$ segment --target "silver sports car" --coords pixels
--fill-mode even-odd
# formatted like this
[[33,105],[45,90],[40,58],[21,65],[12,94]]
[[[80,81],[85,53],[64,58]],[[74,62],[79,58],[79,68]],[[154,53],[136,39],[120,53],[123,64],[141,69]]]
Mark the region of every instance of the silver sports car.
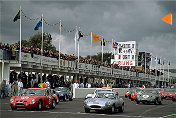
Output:
[[119,112],[123,112],[124,110],[124,100],[121,98],[119,98],[118,94],[114,92],[104,91],[100,91],[102,92],[97,92],[95,98],[89,98],[84,101],[84,108],[86,113],[89,113],[91,109],[92,110],[98,111],[102,110],[109,111],[107,112],[111,113],[115,112],[118,108]]

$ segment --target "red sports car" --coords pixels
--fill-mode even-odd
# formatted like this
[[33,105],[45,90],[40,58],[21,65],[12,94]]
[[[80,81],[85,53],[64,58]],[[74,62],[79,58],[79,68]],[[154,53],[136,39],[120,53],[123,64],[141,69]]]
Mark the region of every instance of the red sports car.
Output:
[[56,102],[56,100],[53,96],[49,94],[49,90],[46,88],[28,88],[30,89],[26,89],[21,95],[22,96],[15,96],[11,97],[10,101],[10,105],[12,110],[16,110],[18,108],[28,108],[26,109],[33,108],[38,108],[36,109],[40,110],[44,108],[55,108],[57,100]]
[[174,95],[175,97],[175,94],[176,90],[174,89],[165,89],[163,93],[163,98],[166,98],[164,99],[169,98],[173,98]]
[[130,88],[127,92],[126,90],[125,97],[127,98],[128,96],[130,100],[131,98],[131,93],[133,93],[134,92],[136,88]]
[[133,100],[131,101],[136,100],[136,96],[144,91],[142,90],[144,89],[138,88],[140,89],[136,89],[131,95],[131,100]]

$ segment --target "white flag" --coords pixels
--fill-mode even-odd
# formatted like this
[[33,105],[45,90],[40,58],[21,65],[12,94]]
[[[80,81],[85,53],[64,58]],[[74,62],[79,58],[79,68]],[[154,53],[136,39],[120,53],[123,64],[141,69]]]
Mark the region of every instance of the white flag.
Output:
[[79,38],[79,33],[77,29],[76,28],[75,39],[74,37],[75,43],[75,55],[76,53],[76,45]]

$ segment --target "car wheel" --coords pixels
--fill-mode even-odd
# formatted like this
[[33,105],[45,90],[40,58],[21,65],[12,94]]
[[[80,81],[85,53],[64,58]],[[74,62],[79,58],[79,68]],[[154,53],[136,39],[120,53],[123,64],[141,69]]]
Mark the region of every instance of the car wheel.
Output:
[[38,110],[42,110],[42,102],[43,101],[39,100],[37,108]]
[[155,106],[156,105],[158,104],[158,100],[157,98],[154,102]]
[[174,97],[173,99],[172,97],[172,101],[175,101]]
[[74,98],[69,98],[69,101],[72,101],[73,99]]
[[126,98],[127,98],[126,94],[125,97]]
[[134,101],[133,97],[132,99],[131,97],[131,101]]
[[53,99],[52,108],[55,108],[56,107],[56,103],[55,99]]
[[90,113],[90,109],[85,108],[85,112],[88,113]]
[[17,110],[17,108],[13,107],[10,108],[13,110]]
[[140,104],[140,101],[136,101],[137,104]]
[[66,94],[63,99],[63,101],[66,101],[67,97]]
[[110,113],[114,113],[115,111],[115,106],[114,104],[110,110]]
[[59,104],[59,100],[60,101],[58,97],[56,104]]
[[119,110],[119,112],[123,112],[124,110],[124,102],[121,107],[117,110]]
[[162,103],[161,101],[158,102],[160,106]]
[[141,103],[146,104],[146,102],[143,102]]

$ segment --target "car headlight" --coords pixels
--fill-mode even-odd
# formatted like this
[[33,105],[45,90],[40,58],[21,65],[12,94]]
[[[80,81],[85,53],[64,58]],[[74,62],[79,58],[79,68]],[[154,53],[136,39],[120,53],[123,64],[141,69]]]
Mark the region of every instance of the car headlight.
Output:
[[30,103],[33,104],[35,104],[35,99],[32,99]]
[[14,101],[14,99],[10,99],[10,103],[13,103]]

